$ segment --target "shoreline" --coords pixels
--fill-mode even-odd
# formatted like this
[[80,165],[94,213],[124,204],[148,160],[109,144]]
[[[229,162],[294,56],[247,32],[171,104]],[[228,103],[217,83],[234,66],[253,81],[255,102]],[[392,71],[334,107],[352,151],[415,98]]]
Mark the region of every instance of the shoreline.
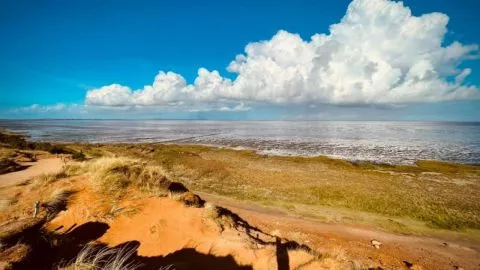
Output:
[[[112,227],[100,240],[112,247],[131,239],[137,239],[141,244],[138,250],[142,256],[162,256],[184,246],[185,235],[194,242],[202,239],[216,243],[216,239],[230,240],[232,235],[213,230],[218,222],[230,224],[231,220],[214,220],[212,227],[205,227],[204,215],[212,205],[228,209],[233,217],[241,218],[240,224],[259,227],[262,232],[290,241],[296,241],[322,253],[333,253],[340,249],[348,258],[347,263],[357,260],[373,265],[383,265],[393,268],[402,267],[404,260],[432,269],[451,269],[454,265],[471,266],[478,264],[477,256],[480,245],[480,203],[477,196],[480,191],[480,166],[474,166],[433,161],[418,161],[415,166],[354,162],[326,157],[270,156],[259,154],[252,150],[222,148],[198,145],[149,143],[70,144],[28,143],[22,135],[14,135],[6,141],[21,146],[25,150],[10,149],[14,156],[33,152],[42,153],[44,159],[50,157],[63,162],[55,165],[62,170],[58,173],[37,176],[16,185],[0,188],[0,194],[8,199],[8,215],[2,216],[2,220],[15,219],[16,213],[29,213],[33,202],[46,200],[49,193],[71,188],[73,196],[67,210],[46,226],[51,232],[63,226],[62,230],[96,221]],[[178,203],[175,195],[168,196],[162,186],[164,182],[179,183],[185,187],[192,202],[206,200],[204,208],[193,208]],[[152,233],[161,235],[168,245],[160,245],[151,238]],[[81,160],[64,163],[65,156],[81,156]],[[373,240],[384,243],[379,250],[371,246]],[[179,218],[186,226],[184,231],[179,231],[177,225]],[[30,169],[29,173],[44,166],[39,162]],[[193,229],[188,225],[193,222],[199,226]],[[169,239],[172,232],[179,238]],[[208,236],[198,234],[208,231]]]
[[199,146],[214,149],[220,149],[224,150],[253,152],[259,156],[277,157],[315,159],[324,158],[333,160],[349,162],[350,163],[362,163],[381,166],[410,166],[415,167],[417,162],[424,162],[422,161],[443,163],[453,165],[480,167],[480,163],[463,163],[445,160],[427,159],[420,159],[406,163],[393,163],[370,160],[352,159],[344,157],[329,155],[315,155],[273,154],[263,153],[262,150],[240,146],[226,146],[209,144],[181,143],[159,142],[108,142],[104,143],[100,142],[87,143],[79,142],[70,142],[40,141],[55,144],[55,143],[65,145],[91,145],[95,146],[112,145],[116,145],[120,146],[125,145],[137,145],[141,146],[146,145],[146,146],[151,145],[156,146],[167,145],[191,147]]
[[[337,187],[328,180],[340,177],[345,178],[345,185],[358,185],[358,176],[368,186],[372,185],[372,179],[378,179],[380,186],[384,186],[388,181],[399,190],[389,190],[395,194],[409,188],[401,185],[405,183],[411,186],[412,179],[426,180],[448,184],[443,188],[452,189],[450,182],[460,188],[465,185],[476,185],[480,177],[480,165],[474,165],[431,160],[419,160],[412,164],[393,164],[368,161],[354,161],[323,156],[308,157],[302,156],[286,156],[261,154],[254,150],[212,146],[211,145],[167,143],[59,143],[29,142],[24,139],[29,138],[25,134],[9,133],[25,144],[33,144],[32,148],[66,154],[73,154],[83,159],[85,155],[90,159],[115,156],[132,158],[155,165],[161,165],[179,182],[188,183],[198,190],[245,200],[245,196],[254,196],[246,200],[257,201],[264,201],[266,197],[257,191],[237,190],[244,184],[235,182],[236,187],[232,190],[223,187],[229,182],[242,180],[248,182],[252,180],[258,184],[265,185],[264,181],[271,178],[270,182],[264,188],[268,190],[286,180],[275,180],[280,176],[285,177],[294,176],[301,182],[300,186],[292,186],[286,181],[284,185],[292,189],[298,189],[304,186],[307,193],[312,193],[308,188],[313,186],[315,192],[325,193],[334,200],[333,206],[350,208],[357,210],[399,216],[389,205],[386,209],[373,210],[378,206],[362,206],[367,194],[358,194],[353,190]],[[313,198],[309,195],[306,199],[292,197],[294,204],[317,204],[321,197]],[[325,175],[320,178],[326,178],[327,182],[315,187],[320,172]],[[356,197],[361,197],[360,202],[351,202],[345,194]],[[224,181],[227,175],[240,179]],[[384,200],[383,196],[391,195],[379,193],[378,201]],[[267,204],[278,204],[278,202],[267,200]],[[286,194],[291,193],[290,189],[280,191]],[[327,201],[319,205],[329,205],[333,202]],[[176,176],[180,170],[186,175]],[[477,227],[480,229],[480,219]],[[342,194],[339,198],[336,193]],[[439,224],[439,227],[448,226]],[[429,192],[433,187],[428,187]],[[324,190],[327,186],[329,191]]]
[[130,143],[134,144],[151,143],[169,143],[194,144],[235,149],[239,147],[256,151],[260,154],[280,156],[304,156],[308,157],[325,156],[357,162],[368,161],[374,163],[401,164],[413,164],[418,160],[432,160],[475,165],[480,164],[480,142],[475,134],[479,134],[480,127],[474,123],[467,123],[467,126],[433,122],[418,123],[396,122],[322,122],[317,124],[311,123],[290,123],[281,121],[271,122],[207,122],[190,122],[134,121],[126,123],[110,120],[86,121],[82,122],[52,121],[43,123],[29,122],[5,122],[0,124],[4,127],[31,135],[30,140],[58,143],[94,143],[98,144],[113,143]]
[[[378,161],[367,159],[353,159],[336,155],[321,155],[323,154],[315,155],[283,154],[279,154],[263,153],[267,150],[258,150],[258,149],[241,146],[228,146],[211,144],[195,143],[179,143],[166,141],[150,142],[89,142],[49,140],[33,140],[30,142],[46,143],[63,145],[67,146],[70,145],[90,145],[94,146],[113,145],[170,145],[190,147],[191,146],[198,146],[216,149],[223,149],[235,151],[251,151],[260,156],[279,157],[304,158],[310,159],[321,158],[325,158],[353,163],[365,163],[382,166],[382,165],[389,166],[416,166],[416,163],[421,161],[444,163],[454,165],[476,166],[480,167],[480,163],[462,163],[449,160],[429,159],[418,159],[402,163]],[[21,134],[27,138],[29,135]]]

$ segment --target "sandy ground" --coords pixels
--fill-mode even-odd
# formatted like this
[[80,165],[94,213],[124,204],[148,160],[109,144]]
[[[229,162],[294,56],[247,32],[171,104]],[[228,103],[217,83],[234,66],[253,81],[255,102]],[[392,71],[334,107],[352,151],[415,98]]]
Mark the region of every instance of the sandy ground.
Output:
[[[478,269],[480,265],[479,243],[466,240],[401,235],[383,232],[367,227],[337,224],[327,224],[316,221],[290,216],[278,210],[243,203],[227,198],[201,193],[204,199],[226,208],[237,214],[251,226],[260,230],[247,232],[241,230],[227,229],[221,232],[214,222],[205,218],[204,208],[189,208],[178,202],[168,198],[148,198],[125,201],[123,205],[117,205],[124,212],[116,216],[98,219],[97,213],[102,211],[93,204],[84,204],[85,201],[95,202],[102,201],[98,194],[85,190],[75,196],[68,210],[62,213],[48,225],[50,229],[65,233],[79,227],[84,227],[93,221],[105,223],[105,232],[96,240],[111,247],[127,245],[138,245],[137,254],[149,258],[174,256],[179,260],[189,260],[194,259],[180,256],[186,250],[191,249],[201,254],[206,254],[221,258],[231,256],[238,265],[251,266],[255,269],[278,269],[278,250],[273,236],[277,236],[306,245],[332,259],[300,269],[349,269],[356,260],[364,266],[373,267],[380,266],[384,269],[408,269],[405,265],[410,263],[418,267],[413,269]],[[293,269],[311,260],[311,254],[300,251],[296,252],[288,251],[289,267],[284,269]],[[376,240],[382,243],[380,249],[373,248],[370,240]],[[252,241],[252,236],[263,239],[267,244]]]
[[18,171],[0,175],[0,188],[16,185],[27,180],[32,178],[38,175],[43,174],[54,173],[60,171],[63,165],[63,161],[59,158],[53,157],[49,158],[41,159],[36,162],[26,162],[20,164],[29,167],[24,170]]
[[[195,192],[208,201],[227,208],[243,217],[250,223],[260,227],[266,231],[277,231],[287,237],[297,237],[309,244],[313,248],[323,250],[342,249],[350,256],[360,258],[369,258],[372,262],[392,268],[403,266],[405,261],[422,266],[426,269],[455,269],[460,266],[466,269],[480,269],[480,243],[471,240],[454,238],[448,236],[430,237],[404,235],[389,233],[362,226],[335,224],[329,224],[293,216],[279,210],[241,202],[225,197],[199,192]],[[382,245],[380,249],[375,249],[371,244],[371,240],[381,241]]]
[[[47,225],[49,229],[56,232],[65,234],[77,231],[84,231],[83,235],[91,234],[97,236],[97,242],[106,244],[110,247],[135,247],[136,255],[151,260],[160,260],[166,266],[171,263],[177,269],[296,269],[302,265],[304,269],[346,269],[343,265],[332,258],[328,258],[316,261],[315,256],[303,250],[287,250],[285,242],[277,244],[274,236],[258,231],[253,228],[226,228],[222,231],[213,220],[205,217],[205,208],[197,208],[187,207],[182,203],[169,198],[148,198],[125,202],[119,208],[127,211],[116,217],[106,218],[95,216],[99,209],[92,203],[86,205],[85,201],[96,202],[100,201],[95,193],[86,190],[74,196],[68,210],[60,214]],[[286,260],[279,260],[279,245],[284,245]],[[213,260],[206,260],[204,256],[211,256]],[[128,213],[129,209],[134,209],[134,213]]]
[[[372,266],[380,265],[386,269],[405,269],[406,262],[421,266],[425,269],[480,269],[480,243],[469,240],[446,237],[429,237],[401,235],[383,232],[364,226],[329,224],[290,215],[279,210],[245,203],[219,196],[196,192],[205,200],[226,208],[237,214],[251,226],[257,227],[262,230],[254,233],[248,231],[242,232],[231,229],[220,231],[216,223],[205,219],[204,209],[190,208],[176,201],[166,198],[133,198],[118,206],[119,213],[106,218],[96,215],[101,211],[94,202],[101,202],[103,198],[88,189],[83,188],[74,197],[68,208],[48,225],[51,230],[63,233],[67,233],[75,228],[101,225],[106,229],[97,240],[112,247],[126,243],[139,244],[137,251],[138,255],[148,257],[162,256],[186,260],[194,258],[180,257],[189,249],[193,249],[200,253],[221,257],[232,256],[238,265],[251,265],[255,269],[277,269],[278,261],[278,247],[273,236],[278,236],[304,244],[322,253],[329,254],[337,258],[344,254],[349,258],[362,260]],[[42,173],[51,173],[59,171],[63,164],[60,158],[45,158],[33,163],[26,170],[0,175],[0,188],[16,185]],[[289,251],[289,268],[293,269],[311,260],[311,255],[300,251],[296,253]],[[334,269],[345,268],[334,259],[309,265],[308,269]],[[83,176],[75,180],[70,180],[85,188],[84,181],[89,180]],[[376,240],[382,243],[380,249],[373,248],[370,240]],[[263,238],[265,245],[251,239],[256,237]]]

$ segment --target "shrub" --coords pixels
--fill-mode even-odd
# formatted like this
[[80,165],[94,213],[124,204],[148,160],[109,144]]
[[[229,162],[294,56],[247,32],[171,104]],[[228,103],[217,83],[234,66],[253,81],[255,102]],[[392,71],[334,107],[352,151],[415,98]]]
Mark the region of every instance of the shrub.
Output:
[[24,135],[18,134],[13,133],[1,130],[0,131],[0,143],[12,148],[23,149],[27,148],[27,143]]
[[186,206],[199,208],[203,207],[205,202],[197,195],[189,191],[182,194],[182,195],[178,197],[178,200],[184,203]]
[[14,149],[0,147],[0,160],[4,159],[8,159],[13,158],[16,156],[16,151],[12,150]]
[[33,142],[28,144],[28,148],[32,149],[33,150],[37,150],[46,151],[52,154],[70,154],[74,153],[74,151],[62,145],[47,143],[49,142]]
[[4,159],[0,160],[0,174],[2,174],[17,171],[25,168],[26,167],[19,164],[18,165],[15,161],[8,159]]
[[48,148],[48,152],[54,154],[67,154],[71,153],[71,150],[68,149],[63,146],[59,145],[53,145],[49,150]]
[[72,155],[72,159],[79,161],[84,161],[86,158],[83,152],[79,151],[81,152],[75,151]]

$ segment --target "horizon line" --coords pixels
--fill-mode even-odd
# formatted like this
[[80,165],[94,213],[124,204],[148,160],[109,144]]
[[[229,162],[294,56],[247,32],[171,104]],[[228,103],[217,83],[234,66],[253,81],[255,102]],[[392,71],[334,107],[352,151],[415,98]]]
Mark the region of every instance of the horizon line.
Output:
[[0,121],[37,121],[60,120],[79,121],[83,120],[96,121],[104,121],[108,120],[123,121],[179,121],[212,121],[235,122],[253,122],[257,121],[268,122],[333,122],[445,122],[468,123],[480,123],[480,120],[400,120],[379,120],[367,119],[361,120],[357,119],[347,120],[312,119],[276,119],[278,120],[270,119],[212,119],[202,119],[172,118],[105,118],[0,118]]

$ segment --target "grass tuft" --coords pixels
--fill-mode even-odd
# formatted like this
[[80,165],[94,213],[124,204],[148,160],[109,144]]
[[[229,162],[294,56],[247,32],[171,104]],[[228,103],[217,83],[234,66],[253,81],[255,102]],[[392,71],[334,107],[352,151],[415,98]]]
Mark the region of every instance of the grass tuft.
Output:
[[94,270],[98,269],[107,270],[132,270],[136,269],[140,266],[130,261],[132,256],[136,252],[136,248],[128,248],[128,247],[113,249],[105,247],[97,247],[93,245],[86,245],[77,256],[75,260],[70,265],[58,267],[59,270]]
[[90,163],[86,166],[86,170],[91,173],[91,181],[95,189],[98,191],[106,194],[118,196],[122,194],[123,190],[129,186],[134,185],[143,191],[154,195],[163,196],[167,194],[167,189],[170,182],[168,181],[162,168],[158,166],[151,166],[137,160],[123,157],[115,158],[108,157],[98,159]]
[[55,189],[50,196],[50,199],[46,202],[41,204],[41,207],[45,209],[47,213],[47,220],[51,220],[52,219],[59,213],[67,209],[67,204],[70,197],[73,193],[73,191],[66,189]]

